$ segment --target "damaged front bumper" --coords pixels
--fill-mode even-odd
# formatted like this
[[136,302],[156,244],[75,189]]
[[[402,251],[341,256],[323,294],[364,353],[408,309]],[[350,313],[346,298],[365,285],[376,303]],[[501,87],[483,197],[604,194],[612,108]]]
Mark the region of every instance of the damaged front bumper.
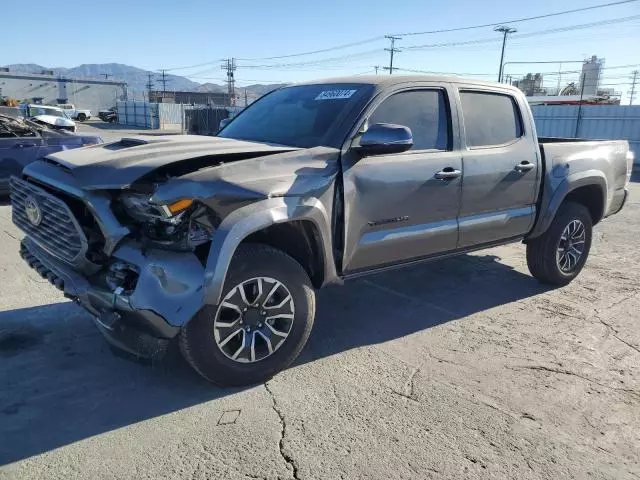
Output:
[[201,308],[203,301],[204,268],[195,256],[190,253],[153,250],[144,253],[136,246],[126,242],[114,251],[112,260],[130,265],[138,274],[134,288],[126,293],[117,288],[113,291],[104,280],[105,272],[88,277],[76,271],[64,262],[51,255],[28,236],[21,243],[20,256],[44,278],[64,292],[65,296],[72,299],[92,314],[99,329],[111,344],[136,356],[155,360],[163,356],[171,339],[177,335],[181,327]]

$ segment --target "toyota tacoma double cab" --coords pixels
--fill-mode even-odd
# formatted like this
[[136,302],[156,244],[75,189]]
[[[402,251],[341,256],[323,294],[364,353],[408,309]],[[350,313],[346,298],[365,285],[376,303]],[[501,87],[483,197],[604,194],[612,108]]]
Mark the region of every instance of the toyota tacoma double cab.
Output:
[[393,76],[343,78],[288,86],[267,94],[230,121],[215,137],[191,136],[137,137],[50,155],[29,165],[11,181],[13,221],[25,234],[19,252],[30,266],[93,315],[98,329],[115,345],[141,357],[159,358],[175,338],[188,362],[206,379],[222,386],[261,383],[292,363],[306,343],[314,321],[317,288],[388,269],[518,241],[525,242],[529,271],[541,282],[562,287],[574,279],[585,265],[592,242],[592,226],[624,207],[633,161],[627,141],[589,141],[537,137],[533,118],[524,94],[511,86],[449,77]]

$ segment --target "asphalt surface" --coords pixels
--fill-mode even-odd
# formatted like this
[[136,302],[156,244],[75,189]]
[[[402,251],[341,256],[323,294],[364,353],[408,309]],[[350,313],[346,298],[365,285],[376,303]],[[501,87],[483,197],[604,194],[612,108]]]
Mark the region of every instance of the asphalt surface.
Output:
[[567,288],[546,289],[527,274],[523,245],[516,244],[357,280],[321,291],[314,333],[296,364],[264,385],[241,389],[219,389],[200,379],[175,352],[159,365],[142,365],[113,355],[87,315],[22,263],[17,253],[20,233],[10,224],[10,206],[0,206],[0,479],[360,479],[563,479],[640,479],[640,242],[640,184],[633,183],[631,199],[622,213],[597,225],[591,257],[582,275]]

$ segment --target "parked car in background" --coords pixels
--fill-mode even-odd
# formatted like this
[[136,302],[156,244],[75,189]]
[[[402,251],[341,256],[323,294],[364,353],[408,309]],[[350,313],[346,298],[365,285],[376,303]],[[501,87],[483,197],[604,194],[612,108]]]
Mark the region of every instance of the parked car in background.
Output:
[[64,110],[58,107],[31,104],[21,106],[25,116],[34,122],[56,130],[65,130],[75,132],[77,129],[76,123],[68,117]]
[[116,123],[118,120],[117,112],[117,108],[115,107],[111,107],[110,109],[104,110],[100,110],[98,113],[98,117],[102,120],[109,123]]
[[525,243],[529,271],[541,282],[562,287],[577,277],[588,259],[594,225],[624,208],[633,162],[628,142],[538,138],[524,92],[509,85],[450,77],[393,75],[343,78],[284,87],[262,97],[231,120],[215,138],[188,135],[125,138],[116,143],[51,155],[26,167],[21,177],[11,179],[13,222],[26,233],[19,254],[35,270],[92,314],[98,328],[112,344],[139,355],[156,358],[175,337],[191,367],[210,381],[224,385],[259,384],[292,363],[306,343],[314,322],[317,288],[351,278],[518,241]]
[[24,167],[30,163],[48,154],[89,145],[102,143],[102,139],[98,136],[73,134],[62,131],[55,131],[34,122],[20,118],[0,114],[0,195],[8,195],[9,185],[9,179],[11,175],[19,175]]
[[82,122],[83,122],[91,118],[92,114],[90,110],[86,109],[77,109],[74,104],[60,104],[56,106],[58,107],[65,111],[65,112],[69,118]]

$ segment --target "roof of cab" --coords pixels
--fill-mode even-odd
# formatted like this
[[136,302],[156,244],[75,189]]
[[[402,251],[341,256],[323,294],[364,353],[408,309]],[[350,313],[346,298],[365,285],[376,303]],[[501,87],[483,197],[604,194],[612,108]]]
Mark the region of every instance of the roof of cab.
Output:
[[477,86],[483,86],[519,92],[520,90],[510,85],[496,82],[486,81],[455,76],[431,75],[360,75],[356,76],[347,76],[321,79],[297,83],[294,85],[305,85],[338,83],[365,84],[374,85],[382,87],[386,87],[402,83],[425,82],[438,82],[462,84]]

